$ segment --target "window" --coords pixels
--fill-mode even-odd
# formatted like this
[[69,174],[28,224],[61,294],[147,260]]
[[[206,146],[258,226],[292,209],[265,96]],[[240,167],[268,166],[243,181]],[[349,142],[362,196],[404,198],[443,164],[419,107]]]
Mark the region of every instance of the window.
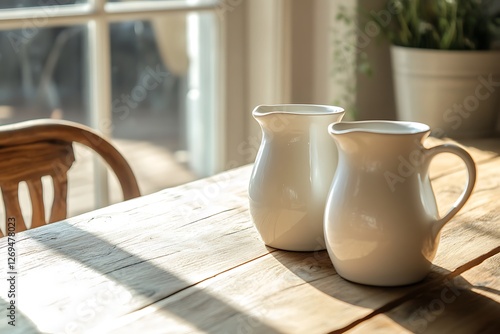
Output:
[[[111,137],[131,164],[138,177],[141,190],[146,193],[213,173],[220,169],[221,143],[220,135],[222,126],[217,89],[219,56],[218,40],[220,24],[217,13],[221,3],[214,0],[160,0],[156,1],[84,0],[7,0],[0,3],[0,125],[28,119],[53,117],[77,121],[91,126]],[[100,189],[95,192],[100,206],[107,203],[107,182],[100,172],[94,174],[99,180]],[[92,192],[88,183],[84,182],[78,192],[87,193]],[[84,208],[80,206],[75,213],[93,209],[92,202]]]

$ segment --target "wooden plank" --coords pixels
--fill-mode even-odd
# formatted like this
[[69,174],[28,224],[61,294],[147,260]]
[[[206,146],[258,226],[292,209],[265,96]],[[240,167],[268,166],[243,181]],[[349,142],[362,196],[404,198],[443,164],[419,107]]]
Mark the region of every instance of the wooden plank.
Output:
[[[442,280],[441,274],[457,268],[467,260],[471,260],[483,254],[490,249],[498,245],[498,239],[492,232],[496,222],[490,222],[490,226],[485,228],[481,226],[481,221],[476,221],[471,224],[466,217],[461,217],[460,222],[461,230],[457,232],[455,227],[448,225],[443,233],[443,237],[450,241],[456,241],[458,235],[465,241],[457,246],[465,253],[457,256],[456,251],[457,244],[454,242],[442,243],[437,264],[434,268],[435,272],[425,283]],[[285,306],[291,303],[302,295],[310,298],[315,294],[311,291],[301,292],[289,287],[284,287],[283,290],[287,292],[283,298],[283,303],[274,305],[280,314],[286,311],[291,312],[271,323],[276,331],[291,332],[300,332],[305,329],[290,321],[284,322],[284,319],[297,319],[310,318],[314,319],[314,315],[318,315],[317,323],[324,323],[325,315],[321,313],[322,307],[335,313],[337,311],[345,309],[345,305],[336,307],[327,299],[314,300],[314,304],[321,306],[309,308],[312,314],[307,313],[294,313],[294,309],[290,309]],[[347,294],[351,293],[364,303],[371,304],[372,308],[364,308],[358,309],[354,307],[349,308],[349,315],[356,317],[362,317],[381,306],[397,297],[397,294],[389,296],[384,294],[385,290],[378,291],[383,296],[372,299],[354,291],[359,286],[348,283],[337,277],[337,281],[330,286],[335,286]],[[490,199],[492,195],[487,187],[492,185],[490,181],[498,178],[500,160],[496,159],[479,167],[481,178],[476,189],[479,189],[478,194],[473,197],[469,205],[481,205],[485,198]],[[331,316],[329,317],[335,324],[328,324],[323,328],[319,328],[318,332],[341,328],[348,323],[349,319],[354,319],[344,316],[340,322],[338,317]],[[447,179],[436,180],[435,187],[437,192],[447,189],[448,183],[455,184],[455,180],[461,177],[461,172],[456,172]],[[253,312],[261,315],[266,314],[271,316],[273,312],[260,305],[266,305],[268,298],[263,298],[252,303],[252,305],[259,305]],[[152,312],[139,323],[151,323],[158,313]],[[151,308],[176,308],[173,306],[167,307],[171,301],[167,300],[163,303],[156,304]],[[239,277],[233,277],[230,281],[240,281],[246,277],[252,277],[251,273],[245,272]],[[232,330],[237,330],[238,323],[228,320],[226,324]],[[448,197],[458,196],[460,190],[454,188],[454,191],[446,193]],[[129,318],[135,319],[138,315],[134,313],[120,320],[126,323]],[[218,289],[222,297],[229,294],[219,284]],[[412,292],[414,288],[402,289],[402,293]],[[221,323],[216,323],[209,330],[216,330]],[[272,264],[262,265],[262,268],[273,268]],[[312,277],[310,281],[319,282],[317,277]],[[126,329],[119,327],[114,329],[120,332]],[[261,278],[254,281],[266,282]],[[281,323],[292,324],[287,327]],[[273,253],[277,257],[281,252]],[[477,235],[478,229],[483,231]],[[337,301],[336,295],[332,294]],[[274,276],[279,278],[279,274]],[[471,251],[470,247],[475,248]]]
[[[498,254],[493,257],[487,259],[479,265],[468,270],[461,275],[463,280],[469,283],[469,287],[472,292],[479,294],[494,301],[500,305],[500,254]],[[500,317],[497,317],[498,322],[500,322]]]
[[491,138],[476,138],[464,139],[460,139],[459,142],[469,148],[473,148],[478,149],[484,152],[497,153],[495,154],[500,155],[500,137],[497,137]]
[[498,270],[500,266],[500,253],[487,259],[482,263],[456,277],[447,280],[435,288],[418,295],[413,299],[406,302],[389,312],[375,316],[348,331],[348,333],[440,333],[448,332],[459,333],[500,333],[500,274]]
[[[494,200],[498,194],[497,188],[491,186],[499,177],[500,158],[493,158],[479,165],[481,179],[468,205],[444,230],[434,273],[424,282],[413,286],[387,289],[363,286],[347,282],[336,274],[325,252],[316,253],[301,253],[278,251],[264,247],[250,219],[247,200],[247,185],[251,167],[246,167],[193,183],[122,203],[65,221],[18,234],[20,275],[23,290],[19,297],[19,310],[43,331],[54,332],[79,327],[97,331],[137,332],[136,324],[141,331],[210,332],[231,331],[272,333],[317,332],[340,330],[393,303],[395,309],[420,288],[436,287],[448,273],[492,250],[498,241],[494,228],[497,218],[486,216],[483,221],[476,218],[494,211]],[[447,199],[457,195],[461,189],[448,186],[458,184],[462,171],[434,180],[434,188]],[[5,244],[0,245],[0,261],[6,261]],[[30,328],[19,327],[18,332],[29,332]]]
[[[125,215],[117,215],[124,227],[121,232],[110,226],[106,233],[97,236],[88,231],[68,225],[57,234],[49,233],[33,242],[29,239],[18,241],[21,273],[18,280],[23,282],[19,300],[20,309],[46,332],[58,332],[67,326],[80,326],[94,325],[103,319],[127,313],[144,307],[195,284],[269,252],[257,239],[256,235],[249,237],[249,229],[240,212],[230,210],[219,215],[210,217],[209,225],[205,219],[190,223],[190,229],[186,231],[185,226],[174,227],[167,221],[156,223],[152,220],[143,222],[147,227],[142,230],[127,227],[131,219]],[[105,217],[94,219],[93,223],[101,225],[98,229],[106,230],[105,224],[111,222]],[[82,318],[75,310],[84,307],[90,314]],[[97,302],[100,314],[94,314],[90,309]],[[231,230],[227,230],[228,220],[236,222]],[[38,298],[33,301],[33,294]]]
[[[355,319],[370,313],[372,309],[403,295],[407,288],[394,288],[388,292],[383,289],[349,283],[335,274],[332,264],[325,251],[315,253],[277,251],[214,277],[141,310],[110,321],[95,329],[98,332],[123,333],[135,333],[147,323],[147,331],[156,332],[164,328],[176,333],[200,332],[225,333],[323,333],[335,328],[343,327]],[[173,314],[166,320],[166,314]],[[226,305],[221,305],[220,301],[224,301]]]
[[[112,303],[100,311],[101,316],[108,311],[114,316],[117,310],[124,313],[135,310],[240,264],[269,253],[259,239],[248,218],[246,203],[246,182],[250,170],[246,169],[241,182],[229,175],[199,182],[198,186],[188,185],[176,190],[162,192],[153,196],[154,201],[143,198],[76,218],[71,221],[40,227],[40,231],[30,231],[17,234],[21,273],[19,279],[23,284],[23,292],[19,298],[22,312],[38,324],[45,331],[54,332],[69,324],[74,325],[100,322],[98,317],[83,322],[74,309],[100,295],[116,290],[111,295],[133,295],[133,300],[119,308]],[[1,258],[5,261],[5,245],[1,245]],[[132,217],[128,215],[129,210],[140,208]],[[119,282],[112,289],[107,287],[114,282]],[[228,191],[235,185],[239,191]],[[32,295],[37,295],[36,301],[32,300]],[[43,281],[43,290],[39,289]],[[62,323],[53,319],[61,319]]]
[[[475,188],[469,200],[462,209],[443,229],[440,243],[434,264],[451,272],[461,265],[499,246],[500,242],[500,234],[497,227],[500,222],[500,208],[497,204],[500,200],[500,156],[493,159],[477,165],[477,180]],[[437,196],[440,211],[446,211],[461,193],[465,178],[465,172],[463,170],[433,181],[433,187]]]
[[[246,304],[238,303],[240,296],[231,301],[243,309],[248,303],[253,306],[248,312],[255,315],[249,321],[257,332],[265,331],[269,328],[259,328],[263,323],[270,324],[276,332],[299,333],[305,331],[310,323],[315,323],[319,332],[341,329],[352,321],[363,317],[397,299],[403,297],[401,304],[405,301],[405,297],[415,293],[415,286],[393,290],[388,294],[386,289],[371,288],[349,283],[336,276],[320,277],[312,275],[305,282],[314,282],[310,285],[288,286],[285,281],[280,290],[270,291],[273,303],[270,307],[268,304],[271,297],[259,295],[252,301],[251,294],[256,288],[250,284],[250,291],[244,290]],[[448,225],[443,233],[443,238],[449,242],[442,243],[434,270],[434,274],[428,277],[423,286],[432,286],[442,281],[444,275],[464,264],[464,261],[473,260],[499,244],[497,237],[493,234],[495,221],[490,221],[490,226],[484,227],[480,220],[471,223],[466,215],[454,222],[462,228],[457,233],[457,226]],[[163,323],[157,315],[166,309],[176,309],[183,300],[185,294],[189,296],[198,292],[185,291],[172,300],[168,299],[153,305],[148,309],[130,314],[113,323],[112,327],[105,327],[107,331],[112,328],[118,332],[128,331],[133,332],[136,328],[130,324],[131,319],[141,319],[140,324],[147,323],[152,325],[151,329],[155,329],[153,323],[158,322],[159,329]],[[498,178],[500,159],[495,159],[478,167],[482,176],[478,183],[478,193],[471,200],[469,205],[476,206],[495,195],[493,189],[489,189],[492,180]],[[229,318],[222,322],[218,320],[212,323],[209,318],[204,320],[202,330],[215,331],[225,329],[232,331],[240,330],[241,321],[236,318]],[[251,276],[253,281],[268,285],[270,281],[251,272],[247,271],[237,274],[238,267],[228,281],[240,282]],[[457,172],[437,181],[434,185],[437,192],[447,189],[449,183],[456,184],[456,179],[461,178],[461,172]],[[168,322],[181,332],[183,328],[187,331],[193,330],[183,319],[196,310],[188,309],[178,322]],[[236,294],[230,287],[216,281],[215,285],[220,297]],[[304,305],[302,310],[286,307],[300,298],[310,299],[312,305]],[[321,297],[313,298],[318,291],[309,287],[323,284],[339,290],[332,291],[327,289],[321,290]],[[257,273],[277,266],[272,263],[265,263],[254,269]],[[272,254],[275,258],[284,257],[283,263],[289,257],[289,253],[276,252]],[[449,197],[458,196],[460,189],[453,187],[453,191],[445,193]],[[346,300],[339,296],[339,291],[343,294],[355,297],[347,300],[350,305],[346,306]],[[218,308],[208,300],[204,301],[208,308]],[[203,290],[210,290],[209,281],[202,285]],[[274,272],[273,277],[283,277],[283,272]],[[326,268],[329,263],[329,259],[318,268]],[[324,314],[323,309],[329,312],[338,316]],[[298,320],[311,319],[307,324]],[[457,256],[457,246],[463,251]],[[270,261],[267,257],[258,261]],[[314,261],[312,267],[319,266]],[[125,327],[117,326],[126,323]],[[371,289],[376,292],[367,293]],[[325,294],[331,297],[325,299]],[[221,315],[226,313],[221,309]],[[296,324],[292,319],[298,319]],[[347,309],[348,315],[343,314]]]
[[[437,287],[434,280],[429,279],[422,285],[387,289],[371,287],[350,283],[331,273],[331,263],[323,251],[314,258],[308,253],[292,253],[277,251],[271,257],[267,256],[229,271],[145,308],[107,322],[94,329],[96,332],[119,333],[133,333],[142,328],[154,333],[165,327],[175,333],[206,332],[276,333],[323,333],[335,331],[341,332],[353,320],[365,317],[380,307],[399,299],[399,303],[404,303],[430,288],[429,292],[411,305],[431,305],[429,313],[420,314],[418,308],[407,326],[393,326],[394,321],[385,314],[375,317],[374,326],[368,327],[369,331],[358,331],[365,332],[394,330],[388,332],[408,332],[416,326],[422,326],[422,319],[427,321],[441,311],[431,312],[435,304],[425,299],[437,293],[441,297],[442,289],[452,286],[443,293],[447,301],[453,299],[453,293],[467,295],[468,293],[450,279]],[[491,308],[485,315],[486,324],[494,320],[497,308]],[[221,306],[219,300],[225,300],[231,305],[236,305],[239,312]],[[467,297],[462,305],[466,307],[471,300]],[[211,312],[200,311],[200,305]],[[401,321],[405,320],[406,313],[402,313]],[[484,304],[484,300],[480,299],[474,302]],[[170,318],[165,314],[176,314]],[[187,305],[193,301],[197,301],[192,305]]]
[[[443,230],[441,241],[435,261],[434,271],[446,277],[452,271],[467,263],[462,269],[468,269],[461,277],[448,279],[447,284],[458,285],[463,284],[464,278],[471,284],[460,290],[460,302],[447,307],[445,316],[440,317],[441,321],[429,321],[442,313],[440,299],[436,297],[447,287],[440,285],[435,289],[387,314],[381,314],[355,327],[351,332],[358,333],[370,332],[379,333],[434,332],[438,333],[444,330],[439,326],[447,326],[446,330],[460,333],[485,332],[491,327],[495,327],[496,333],[500,332],[498,318],[499,310],[499,255],[489,258],[477,268],[473,261],[489,251],[493,253],[500,247],[500,235],[497,230],[500,219],[500,210],[497,204],[500,199],[500,157],[478,164],[478,180],[473,194],[462,210]],[[443,207],[453,202],[461,192],[461,185],[465,179],[465,173],[463,170],[433,181],[434,190],[438,193],[439,205]],[[469,311],[475,308],[481,308],[481,314],[485,316],[477,319],[477,313]],[[452,326],[445,321],[456,321],[458,327]],[[429,305],[437,310],[423,308],[418,305]],[[483,290],[478,285],[484,285]]]
[[[320,262],[311,265],[311,253],[297,253],[283,252],[275,258],[259,239],[248,217],[246,193],[246,177],[232,179],[230,175],[217,183],[204,181],[183,187],[183,191],[165,191],[154,196],[155,204],[145,198],[115,206],[115,212],[125,212],[111,216],[110,210],[102,210],[87,216],[90,221],[80,217],[83,229],[77,229],[78,225],[62,223],[41,228],[42,233],[32,233],[33,238],[20,240],[23,273],[31,273],[20,278],[24,283],[23,296],[38,295],[36,303],[26,301],[22,308],[23,312],[46,331],[60,330],[63,326],[98,325],[100,321],[142,309],[157,300],[180,295],[184,291],[197,294],[195,300],[204,300],[217,312],[238,315],[223,326],[238,325],[241,317],[246,317],[247,313],[211,291],[220,289],[217,282],[208,290],[198,283],[211,281],[211,277],[223,277],[225,271],[236,277],[227,281],[231,285],[246,278],[253,282],[273,282],[277,271],[283,273],[287,279],[276,286],[285,290],[275,292],[283,295],[278,303],[277,316],[298,297],[293,293],[288,293],[290,280],[297,285],[298,293],[314,294],[313,302],[321,301],[325,294],[303,283],[303,279],[312,282],[317,280],[323,290],[333,289],[332,293],[346,294],[345,298],[358,298],[358,291],[344,288],[351,285],[334,274],[331,263],[323,251]],[[89,316],[90,320],[78,318],[72,311],[95,300],[98,295],[118,296],[110,299],[121,301],[120,305],[100,305],[99,318]],[[349,314],[349,303],[328,299],[326,304],[332,304],[344,314]],[[204,326],[188,315],[199,308],[196,304],[185,314],[183,306],[175,318],[184,315],[189,323]],[[377,291],[367,302],[374,307],[391,299],[390,294],[380,299]],[[268,295],[259,296],[262,291],[255,289],[254,304],[266,306]],[[195,203],[196,193],[189,193],[190,189],[208,194],[208,189],[215,195]],[[247,318],[252,323],[258,323],[262,331],[270,331],[274,328],[255,318]],[[181,210],[174,200],[181,201],[189,199],[186,204],[191,211]],[[126,212],[134,207],[142,207],[133,217],[128,217]],[[182,225],[178,222],[187,211],[192,215]],[[46,290],[37,292],[40,280],[45,283]],[[222,191],[224,185],[235,187],[236,191]],[[372,309],[363,307],[357,310],[364,315]],[[163,221],[160,217],[167,213],[172,220]],[[137,229],[137,220],[148,229]],[[359,313],[353,312],[348,321],[356,318]],[[59,323],[48,319],[64,319],[64,323]],[[247,262],[253,275],[245,271]],[[344,284],[336,289],[337,280]],[[218,183],[221,191],[213,190]],[[362,290],[374,288],[358,286]],[[331,276],[325,277],[325,269]],[[55,278],[52,272],[59,272]],[[245,294],[245,287],[239,294]],[[249,172],[248,168],[241,171]]]

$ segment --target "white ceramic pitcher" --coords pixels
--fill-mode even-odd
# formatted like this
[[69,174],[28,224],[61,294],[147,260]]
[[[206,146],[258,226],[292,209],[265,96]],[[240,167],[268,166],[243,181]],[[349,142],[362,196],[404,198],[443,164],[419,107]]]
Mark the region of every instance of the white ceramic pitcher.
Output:
[[296,251],[311,251],[325,249],[323,226],[324,208],[337,163],[337,148],[328,133],[328,125],[341,120],[344,113],[342,108],[330,106],[299,104],[292,105],[260,105],[253,110],[253,116],[261,126],[263,135],[249,184],[249,202],[252,219],[265,244],[277,248]]
[[[422,280],[429,271],[438,246],[441,229],[463,206],[471,194],[475,183],[476,171],[474,161],[467,152],[456,145],[446,144],[427,149],[421,144],[430,132],[429,126],[420,123],[389,121],[341,122],[329,126],[329,131],[338,146],[339,162],[327,203],[325,214],[325,238],[329,255],[339,275],[351,281],[370,285],[389,286],[410,284]],[[445,216],[440,218],[428,173],[430,161],[436,155],[444,152],[455,154],[464,161],[468,172],[468,179],[463,193]]]

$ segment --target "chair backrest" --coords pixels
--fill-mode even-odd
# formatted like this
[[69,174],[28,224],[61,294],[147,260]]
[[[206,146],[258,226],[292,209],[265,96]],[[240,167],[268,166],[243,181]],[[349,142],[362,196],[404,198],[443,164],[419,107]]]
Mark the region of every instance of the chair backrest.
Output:
[[[21,122],[9,125],[0,126],[0,185],[6,213],[6,223],[14,217],[16,224],[16,233],[27,229],[21,210],[18,195],[19,182],[25,181],[28,187],[33,212],[31,228],[37,227],[67,218],[67,173],[75,160],[72,143],[74,142],[87,146],[101,156],[115,174],[122,188],[124,200],[140,196],[140,191],[134,174],[126,160],[116,149],[112,144],[89,127],[77,123],[60,120],[45,119]],[[41,178],[45,176],[52,177],[54,187],[54,196],[49,220],[46,223],[42,183]],[[0,238],[4,234],[0,231]]]

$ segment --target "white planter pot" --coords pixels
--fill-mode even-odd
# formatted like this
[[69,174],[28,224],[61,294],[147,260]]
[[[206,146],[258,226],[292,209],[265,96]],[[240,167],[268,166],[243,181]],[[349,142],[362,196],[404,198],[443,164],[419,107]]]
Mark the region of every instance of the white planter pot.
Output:
[[500,109],[500,51],[452,51],[423,49],[392,46],[391,51],[395,94],[396,98],[397,114],[399,120],[415,121],[427,124],[432,128],[434,135],[456,138],[487,136],[492,134],[495,130]]

